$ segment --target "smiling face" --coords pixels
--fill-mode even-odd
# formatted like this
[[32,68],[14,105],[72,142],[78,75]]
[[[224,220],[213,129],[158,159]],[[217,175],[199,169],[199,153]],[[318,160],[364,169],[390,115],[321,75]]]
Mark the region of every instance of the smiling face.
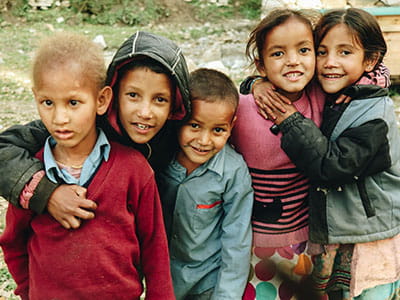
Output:
[[353,84],[360,78],[365,71],[372,71],[375,65],[374,61],[364,60],[364,50],[345,24],[338,24],[328,31],[328,32],[322,40],[317,51],[317,67],[318,79],[323,89],[327,93],[336,93]]
[[303,90],[313,77],[315,66],[315,56],[313,39],[313,35],[310,26],[294,17],[289,17],[284,23],[277,26],[268,32],[265,41],[263,51],[263,61],[258,63],[258,70],[262,76],[266,76],[271,83],[284,95],[293,101],[298,100]]
[[145,67],[140,67],[127,71],[121,80],[119,85],[118,104],[119,105],[118,112],[121,123],[130,138],[135,142],[141,144],[150,141],[160,130],[164,125],[170,115],[172,106],[173,96],[172,92],[173,90],[171,79],[165,74],[157,73]]
[[215,102],[209,102],[202,100],[194,100],[192,103],[192,117],[182,127],[179,132],[179,143],[181,150],[178,154],[177,159],[179,163],[187,169],[188,175],[195,169],[210,159],[224,147],[230,135],[235,119],[235,108],[231,103],[219,101]]
[[[58,152],[61,148],[66,153],[74,154],[75,153],[88,154],[92,149],[97,139],[96,126],[96,114],[104,114],[111,98],[111,88],[107,87],[100,91],[95,83],[82,75],[81,67],[74,63],[67,63],[53,68],[49,70],[47,69],[40,72],[40,80],[36,80],[37,83],[33,89],[38,111],[42,121],[50,133],[57,143],[56,147]],[[108,93],[107,99],[103,93],[106,89]]]

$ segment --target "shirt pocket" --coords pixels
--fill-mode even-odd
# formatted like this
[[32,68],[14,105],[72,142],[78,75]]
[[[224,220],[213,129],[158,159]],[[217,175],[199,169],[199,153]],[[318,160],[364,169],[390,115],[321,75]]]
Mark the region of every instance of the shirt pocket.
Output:
[[223,200],[221,199],[211,199],[205,203],[196,203],[195,214],[193,219],[194,223],[193,225],[195,230],[203,230],[210,227],[211,231],[218,223],[220,219],[223,212],[222,206]]

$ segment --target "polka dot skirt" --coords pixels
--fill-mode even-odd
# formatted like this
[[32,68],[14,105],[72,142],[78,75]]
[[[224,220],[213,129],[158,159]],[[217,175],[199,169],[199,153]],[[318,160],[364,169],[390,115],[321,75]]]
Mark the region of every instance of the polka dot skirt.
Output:
[[[304,280],[311,274],[313,266],[311,258],[305,253],[306,247],[306,242],[295,245],[279,248],[268,248],[254,247],[251,264],[250,280],[246,288],[243,300],[292,300],[296,299],[294,289],[292,285],[293,283],[297,284]],[[326,298],[322,296],[321,300]]]

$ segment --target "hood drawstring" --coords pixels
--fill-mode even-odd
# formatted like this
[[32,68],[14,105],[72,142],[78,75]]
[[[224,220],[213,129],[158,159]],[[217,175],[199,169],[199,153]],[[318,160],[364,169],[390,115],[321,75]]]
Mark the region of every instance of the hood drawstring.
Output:
[[152,149],[149,143],[145,143],[148,149],[148,154],[146,158],[148,161],[151,156],[152,154]]

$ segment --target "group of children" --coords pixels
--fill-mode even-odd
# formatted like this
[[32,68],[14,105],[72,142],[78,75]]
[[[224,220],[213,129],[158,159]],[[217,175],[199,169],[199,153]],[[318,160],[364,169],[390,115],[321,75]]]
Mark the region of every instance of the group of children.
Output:
[[[330,12],[323,16],[316,25],[314,42],[310,22],[301,14],[282,11],[261,23],[251,34],[247,52],[255,61],[258,70],[270,83],[257,80],[253,85],[259,100],[255,103],[252,96],[241,98],[233,141],[243,154],[252,174],[255,193],[253,220],[255,269],[257,288],[269,299],[275,299],[275,294],[286,295],[285,284],[278,281],[265,260],[283,264],[293,272],[294,277],[311,274],[315,289],[329,294],[329,299],[397,299],[399,290],[399,231],[398,200],[399,158],[397,151],[399,136],[392,102],[387,95],[387,90],[374,83],[386,85],[385,72],[380,63],[386,52],[386,44],[375,18],[362,10],[349,9]],[[335,101],[341,93],[350,96],[352,102],[339,104]],[[283,149],[273,161],[261,159],[273,155],[271,149]],[[316,52],[316,68],[318,83],[313,80],[315,61],[309,59],[314,56],[314,48]],[[246,138],[245,133],[262,130],[266,131]],[[378,260],[372,258],[384,254],[390,258]],[[314,254],[314,268],[307,254]],[[277,94],[265,88],[272,84]],[[257,125],[245,121],[250,119],[257,120]],[[252,85],[243,84],[242,92]],[[259,116],[255,112],[260,109],[264,113]],[[255,143],[263,149],[254,150]],[[265,121],[261,115],[268,115]]]
[[[231,79],[217,70],[199,69],[189,74],[182,52],[171,40],[146,32],[137,32],[123,43],[105,73],[101,50],[80,35],[61,33],[48,38],[37,51],[33,65],[33,92],[41,120],[12,127],[0,135],[0,168],[6,175],[0,179],[0,193],[12,203],[7,212],[5,229],[0,238],[5,260],[17,285],[15,293],[25,299],[92,299],[96,298],[137,299],[145,292],[146,299],[288,299],[302,296],[283,279],[288,277],[301,285],[302,279],[311,278],[311,288],[328,299],[398,299],[400,291],[400,201],[398,193],[400,177],[399,136],[393,106],[385,87],[387,75],[380,64],[386,52],[386,45],[376,20],[361,9],[334,10],[323,15],[314,29],[308,17],[297,11],[279,9],[266,16],[250,34],[247,52],[263,79],[251,78],[241,91],[256,95],[240,95]],[[349,103],[334,103],[341,93],[351,98]],[[372,267],[374,277],[366,276]]]

